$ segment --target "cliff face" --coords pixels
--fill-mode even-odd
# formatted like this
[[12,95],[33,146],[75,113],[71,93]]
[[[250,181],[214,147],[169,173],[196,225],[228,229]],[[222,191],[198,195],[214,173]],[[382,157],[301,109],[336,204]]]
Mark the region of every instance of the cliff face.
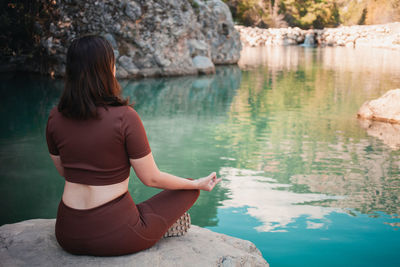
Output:
[[[46,60],[41,66],[41,72],[47,73],[51,75],[62,76],[65,71],[65,56],[69,45],[74,38],[86,34],[99,34],[108,39],[113,45],[117,61],[117,77],[122,78],[141,76],[162,76],[207,73],[214,72],[214,64],[229,64],[238,62],[241,46],[238,33],[235,29],[229,9],[221,0],[202,1],[198,0],[165,0],[161,1],[149,0],[120,0],[116,1],[98,0],[77,1],[73,0],[51,1],[55,4],[47,10],[52,14],[48,20],[36,20],[35,25],[40,37],[39,48],[44,52]],[[39,71],[38,67],[32,71]]]
[[36,219],[0,226],[0,252],[1,266],[175,266],[269,266],[253,243],[248,241],[213,232],[209,230],[193,225],[187,234],[181,237],[167,238],[161,240],[149,249],[130,255],[112,257],[74,256],[64,251],[57,243],[54,233],[55,219]]

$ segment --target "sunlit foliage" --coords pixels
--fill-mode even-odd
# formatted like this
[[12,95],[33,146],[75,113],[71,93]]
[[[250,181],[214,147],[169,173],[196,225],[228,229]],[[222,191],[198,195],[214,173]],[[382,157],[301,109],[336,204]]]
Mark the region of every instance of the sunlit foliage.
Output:
[[269,27],[278,27],[295,26],[303,28],[314,28],[335,27],[340,25],[375,24],[386,23],[396,21],[400,21],[400,0],[359,0],[355,1],[339,0],[223,0],[228,4],[237,23],[248,26]]

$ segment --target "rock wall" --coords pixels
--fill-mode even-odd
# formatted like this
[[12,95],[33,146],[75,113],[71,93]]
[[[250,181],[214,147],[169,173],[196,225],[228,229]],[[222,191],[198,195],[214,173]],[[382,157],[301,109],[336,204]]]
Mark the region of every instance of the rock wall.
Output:
[[348,26],[336,28],[327,28],[320,30],[303,30],[299,28],[275,28],[265,29],[240,26],[234,26],[239,31],[241,41],[243,45],[255,47],[255,46],[274,45],[298,45],[313,46],[317,45],[324,46],[371,47],[378,47],[396,49],[400,49],[400,22],[386,24],[366,26]]
[[0,227],[0,252],[1,266],[121,266],[200,266],[269,266],[253,243],[248,241],[213,232],[193,225],[185,236],[163,239],[151,248],[131,255],[112,257],[74,256],[62,250],[55,238],[54,231],[55,219],[35,219],[13,224],[4,225]]
[[[221,0],[157,0],[89,0],[85,1],[69,0],[56,0],[48,12],[52,12],[51,20],[37,20],[34,25],[40,36],[39,48],[45,51],[46,57],[41,67],[42,72],[61,77],[65,71],[65,56],[69,45],[74,38],[86,34],[100,34],[109,40],[113,46],[117,60],[117,78],[125,78],[143,76],[163,76],[205,73],[211,73],[215,71],[214,64],[227,64],[236,63],[239,59],[241,45],[238,33],[235,29],[229,9]],[[25,68],[20,64],[19,68]]]

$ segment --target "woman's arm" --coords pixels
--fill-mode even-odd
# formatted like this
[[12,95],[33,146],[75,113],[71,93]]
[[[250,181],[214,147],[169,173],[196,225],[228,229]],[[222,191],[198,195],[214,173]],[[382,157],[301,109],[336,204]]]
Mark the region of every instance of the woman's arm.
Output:
[[136,174],[141,181],[147,186],[164,189],[199,189],[207,191],[211,191],[215,185],[221,181],[221,179],[217,179],[215,171],[209,175],[209,176],[195,180],[193,180],[182,178],[160,171],[157,166],[154,160],[152,153],[150,153],[142,158],[136,159],[130,159],[130,162]]
[[54,155],[50,154],[51,159],[52,159],[55,166],[57,170],[62,177],[64,177],[64,168],[63,168],[61,160],[59,155]]

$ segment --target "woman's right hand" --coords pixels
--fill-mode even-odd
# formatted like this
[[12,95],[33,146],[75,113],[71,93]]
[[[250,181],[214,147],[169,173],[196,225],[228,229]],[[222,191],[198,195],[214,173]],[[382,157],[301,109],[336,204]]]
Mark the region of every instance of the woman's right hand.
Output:
[[216,174],[217,173],[213,172],[211,174],[206,177],[200,178],[196,180],[195,180],[198,189],[206,191],[211,191],[214,187],[217,184],[223,179],[221,178],[217,178]]

